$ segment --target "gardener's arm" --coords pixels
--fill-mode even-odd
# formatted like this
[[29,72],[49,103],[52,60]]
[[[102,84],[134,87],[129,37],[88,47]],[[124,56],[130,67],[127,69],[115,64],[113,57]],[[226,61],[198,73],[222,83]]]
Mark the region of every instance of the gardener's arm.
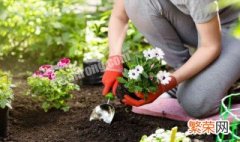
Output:
[[220,55],[221,49],[221,28],[220,23],[219,16],[215,16],[213,19],[206,23],[200,24],[196,24],[199,36],[199,46],[197,50],[191,58],[181,67],[172,74],[176,79],[178,83],[180,83],[192,77],[197,74],[205,68],[210,64]]
[[106,69],[102,79],[102,83],[104,84],[104,88],[102,92],[103,96],[112,91],[115,95],[116,93],[116,89],[118,85],[117,78],[121,76],[122,76],[123,67],[122,62],[122,57],[121,55],[123,43],[125,38],[128,26],[128,17],[125,11],[124,4],[124,0],[115,0],[115,4],[112,13],[109,24],[109,32],[108,36],[109,42],[109,58],[107,62]]
[[121,55],[121,51],[126,34],[128,27],[128,21],[129,19],[125,11],[124,4],[124,0],[115,0],[115,4],[113,9],[109,24],[109,32],[108,36],[109,42],[109,47],[110,49],[109,54],[110,56],[115,55]]

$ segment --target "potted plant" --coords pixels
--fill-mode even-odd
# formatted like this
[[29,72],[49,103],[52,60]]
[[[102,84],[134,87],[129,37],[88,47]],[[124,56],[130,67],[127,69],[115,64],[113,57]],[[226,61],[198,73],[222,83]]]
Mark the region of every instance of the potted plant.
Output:
[[68,111],[70,108],[69,104],[69,100],[73,98],[73,94],[70,92],[74,90],[79,90],[79,86],[78,85],[74,83],[75,79],[75,75],[79,74],[80,71],[78,67],[76,67],[76,64],[72,64],[70,63],[70,59],[66,58],[64,58],[59,61],[57,65],[44,65],[39,68],[31,77],[29,77],[27,81],[30,88],[29,92],[26,94],[30,95],[35,98],[41,102],[41,106],[44,110],[46,113],[49,109],[56,108],[54,109],[59,109],[64,111]]
[[166,70],[165,72],[166,66],[166,62],[163,60],[164,56],[164,52],[159,48],[152,48],[154,49],[149,49],[139,53],[134,53],[134,55],[129,57],[132,57],[129,61],[125,62],[124,66],[123,77],[118,78],[118,80],[120,84],[117,89],[117,94],[118,98],[122,99],[124,94],[128,94],[132,97],[138,99],[134,94],[136,92],[141,92],[144,94],[145,98],[149,96],[146,96],[151,92],[156,92],[159,83],[165,84],[169,83],[169,79],[170,74]]
[[5,137],[7,136],[8,119],[9,111],[9,107],[11,110],[11,102],[13,99],[13,92],[11,88],[11,79],[10,74],[6,72],[0,71],[0,137],[4,138]]
[[103,66],[101,62],[101,60],[97,59],[91,59],[87,60],[84,60],[83,64],[83,68],[84,72],[82,73],[84,73],[83,84],[88,85],[95,85],[102,84],[102,80],[103,72],[104,71]]

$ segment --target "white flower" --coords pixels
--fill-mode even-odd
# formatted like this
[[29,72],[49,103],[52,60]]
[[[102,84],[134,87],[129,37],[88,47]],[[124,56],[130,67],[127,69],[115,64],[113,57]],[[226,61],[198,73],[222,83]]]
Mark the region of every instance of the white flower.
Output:
[[162,50],[162,49],[155,47],[157,48],[151,49],[150,49],[143,51],[144,56],[147,60],[150,59],[157,58],[155,59],[162,60],[163,59],[165,54],[164,53]]
[[163,129],[158,129],[154,132],[157,134],[161,134],[165,132],[165,130]]
[[163,49],[161,49],[157,47],[154,49],[153,48],[154,56],[159,60],[163,59],[165,54],[164,53],[162,50]]
[[139,65],[138,64],[135,68],[136,72],[140,74],[144,71],[143,67]]
[[163,65],[167,65],[167,62],[164,60],[163,59],[161,64]]
[[157,75],[158,80],[160,81],[162,85],[164,85],[169,84],[169,83],[171,80],[170,73],[165,71],[159,71]]
[[143,52],[144,56],[147,60],[150,59],[151,59],[155,57],[155,54],[153,50],[149,49],[144,51]]
[[132,79],[137,80],[140,74],[134,69],[133,70],[129,70],[128,75],[129,78]]

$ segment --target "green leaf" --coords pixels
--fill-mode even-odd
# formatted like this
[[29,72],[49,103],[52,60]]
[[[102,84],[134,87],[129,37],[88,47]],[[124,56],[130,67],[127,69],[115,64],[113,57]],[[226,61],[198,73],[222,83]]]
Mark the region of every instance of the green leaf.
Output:
[[123,87],[129,88],[130,85],[127,83],[123,85],[125,86]]
[[146,80],[147,79],[149,78],[146,72],[143,72],[142,74]]
[[65,112],[69,111],[70,107],[68,106],[66,106],[61,109]]
[[128,82],[123,78],[123,77],[119,77],[118,80],[118,82],[124,84]]
[[126,69],[124,69],[123,76],[127,78],[128,78],[128,70]]
[[138,86],[135,86],[134,90],[137,92],[142,92],[143,88],[142,90],[142,87]]
[[147,141],[148,136],[147,135],[143,135],[141,138],[140,142],[147,142],[148,140]]
[[149,92],[153,93],[157,91],[157,87],[149,87]]
[[50,105],[46,102],[45,101],[42,105],[42,109],[43,108],[45,112],[48,112],[49,108]]

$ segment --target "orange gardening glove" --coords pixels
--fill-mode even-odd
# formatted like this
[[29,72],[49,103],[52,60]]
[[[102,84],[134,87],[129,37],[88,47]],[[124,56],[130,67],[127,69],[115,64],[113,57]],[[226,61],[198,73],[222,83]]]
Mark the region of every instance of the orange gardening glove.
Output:
[[171,76],[171,79],[169,83],[165,85],[160,84],[158,87],[158,88],[157,92],[153,93],[149,93],[147,98],[145,99],[144,100],[144,95],[141,93],[135,93],[136,96],[140,98],[140,100],[137,100],[133,98],[128,95],[124,95],[124,99],[122,101],[124,104],[132,106],[141,106],[152,102],[158,98],[161,94],[168,91],[177,86],[177,82],[175,77]]
[[118,55],[114,55],[116,56],[110,56],[107,62],[106,69],[103,76],[102,80],[103,86],[104,84],[104,88],[102,92],[102,93],[104,96],[110,92],[111,90],[113,94],[116,95],[116,91],[118,84],[117,78],[122,76],[123,68],[123,61],[122,56]]

